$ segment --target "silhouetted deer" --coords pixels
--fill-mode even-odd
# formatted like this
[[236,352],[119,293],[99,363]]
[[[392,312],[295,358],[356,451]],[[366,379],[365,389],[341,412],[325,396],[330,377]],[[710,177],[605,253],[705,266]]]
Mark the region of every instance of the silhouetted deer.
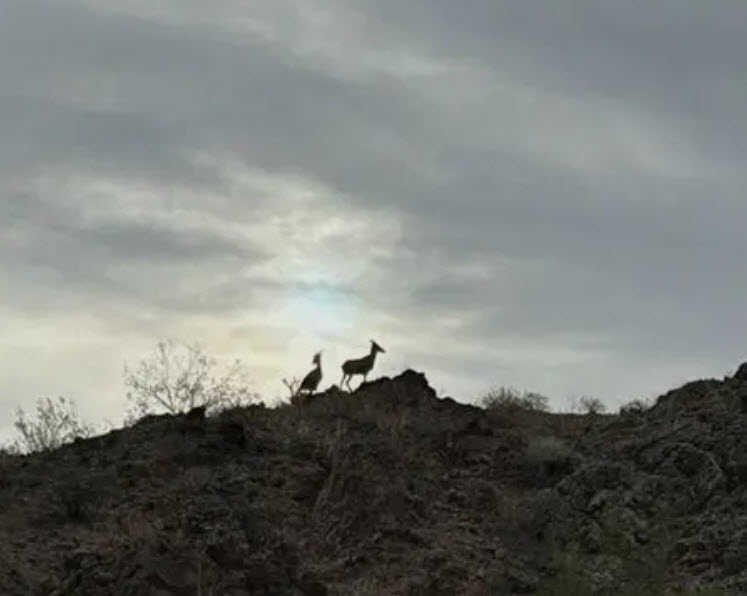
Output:
[[363,382],[367,381],[367,375],[372,369],[374,365],[376,356],[378,352],[385,353],[385,350],[373,340],[371,340],[371,348],[369,354],[363,358],[347,360],[342,365],[343,376],[340,385],[341,389],[347,381],[347,388],[351,392],[350,381],[353,375],[363,375]]
[[297,396],[304,392],[308,395],[313,394],[316,390],[322,378],[321,359],[321,351],[314,355],[312,362],[315,366],[302,380],[295,394]]

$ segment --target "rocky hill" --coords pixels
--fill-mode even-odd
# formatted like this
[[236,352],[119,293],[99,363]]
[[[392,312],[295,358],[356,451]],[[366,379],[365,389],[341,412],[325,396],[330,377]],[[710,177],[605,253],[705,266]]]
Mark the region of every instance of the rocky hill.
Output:
[[747,366],[730,379],[695,381],[661,396],[652,408],[614,416],[581,416],[514,410],[486,410],[437,397],[423,375],[412,371],[368,383],[350,395],[331,389],[300,408],[251,406],[204,419],[200,414],[149,417],[128,428],[70,444],[50,453],[3,457],[0,461],[0,588],[2,595],[233,595],[386,595],[589,594],[747,594]]

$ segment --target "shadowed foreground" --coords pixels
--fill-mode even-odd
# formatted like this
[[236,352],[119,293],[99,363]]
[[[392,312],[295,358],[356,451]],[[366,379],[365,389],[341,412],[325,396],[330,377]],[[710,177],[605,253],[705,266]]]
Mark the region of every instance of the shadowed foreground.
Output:
[[408,370],[400,376],[368,383],[350,396],[333,389],[314,398],[301,412],[290,406],[272,410],[257,406],[225,412],[215,418],[151,416],[128,428],[66,446],[51,453],[0,458],[0,586],[6,595],[306,595],[605,594],[661,594],[710,586],[709,594],[747,593],[747,440],[741,402],[747,402],[747,380],[697,381],[662,396],[651,410],[618,416],[580,416],[514,410],[488,411],[436,397],[423,375]]

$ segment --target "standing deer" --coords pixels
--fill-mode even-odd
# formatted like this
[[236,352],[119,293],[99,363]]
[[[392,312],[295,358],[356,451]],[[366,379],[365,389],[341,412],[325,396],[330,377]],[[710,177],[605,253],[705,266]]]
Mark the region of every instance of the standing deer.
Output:
[[342,365],[343,376],[340,385],[341,389],[346,382],[349,391],[352,391],[350,384],[350,380],[353,375],[363,375],[363,382],[367,381],[367,375],[372,369],[374,365],[376,356],[378,352],[385,353],[385,350],[373,340],[371,340],[371,349],[367,356],[357,359],[346,360]]

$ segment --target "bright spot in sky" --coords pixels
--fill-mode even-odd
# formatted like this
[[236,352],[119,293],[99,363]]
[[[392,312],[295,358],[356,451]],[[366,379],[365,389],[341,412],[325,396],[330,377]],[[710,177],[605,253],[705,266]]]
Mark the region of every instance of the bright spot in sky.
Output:
[[293,295],[289,298],[286,306],[288,319],[297,329],[300,334],[319,336],[327,336],[339,333],[353,324],[353,306],[349,296],[333,287],[325,286],[311,286],[297,289]]

